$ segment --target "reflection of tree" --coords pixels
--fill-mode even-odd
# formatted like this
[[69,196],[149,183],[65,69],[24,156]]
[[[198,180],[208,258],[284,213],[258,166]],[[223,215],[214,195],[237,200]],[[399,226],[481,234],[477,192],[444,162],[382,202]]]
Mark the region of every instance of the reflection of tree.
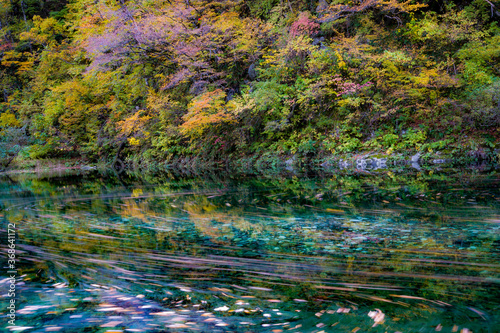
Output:
[[[391,295],[422,289],[427,299],[452,302],[460,292],[470,302],[490,299],[488,281],[500,273],[491,264],[493,256],[497,255],[494,235],[484,224],[480,236],[455,243],[475,219],[494,218],[500,209],[498,187],[487,186],[489,177],[478,175],[458,175],[443,179],[417,176],[406,180],[393,174],[378,179],[343,176],[312,180],[283,179],[234,181],[222,179],[210,183],[194,179],[165,180],[159,185],[137,184],[136,180],[123,177],[123,186],[115,179],[94,175],[84,180],[76,178],[37,179],[27,175],[12,176],[14,182],[0,182],[0,191],[10,200],[2,200],[2,212],[7,220],[24,226],[20,237],[29,262],[23,262],[30,275],[42,268],[50,276],[63,278],[74,283],[87,283],[101,276],[112,282],[137,286],[155,284],[160,287],[172,281],[181,281],[189,286],[204,281],[206,287],[223,281],[245,286],[273,287],[274,297],[360,302],[371,305],[384,299],[394,302],[411,302]],[[471,199],[481,205],[481,209],[463,208]],[[412,227],[412,233],[403,233],[400,229]]]

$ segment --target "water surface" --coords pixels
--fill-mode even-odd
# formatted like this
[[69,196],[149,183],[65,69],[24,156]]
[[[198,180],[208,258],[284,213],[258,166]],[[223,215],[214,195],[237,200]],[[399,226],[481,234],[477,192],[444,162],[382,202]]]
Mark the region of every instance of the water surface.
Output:
[[9,326],[7,316],[7,256],[2,257],[1,327],[6,331],[43,332],[268,332],[500,332],[500,181],[497,175],[476,173],[395,175],[390,172],[382,175],[341,175],[309,179],[274,177],[255,179],[176,179],[165,175],[154,179],[110,177],[94,174],[39,178],[34,175],[3,177],[0,181],[0,212],[3,254],[7,252],[7,224],[15,223],[17,231],[16,327]]

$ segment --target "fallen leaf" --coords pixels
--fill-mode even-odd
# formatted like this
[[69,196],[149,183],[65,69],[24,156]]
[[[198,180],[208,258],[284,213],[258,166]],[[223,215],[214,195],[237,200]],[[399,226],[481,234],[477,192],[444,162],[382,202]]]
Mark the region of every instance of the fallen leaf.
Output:
[[121,324],[123,322],[121,321],[114,321],[107,323],[100,326],[101,327],[115,327]]
[[326,210],[327,212],[336,213],[345,213],[345,211],[336,209],[327,208]]

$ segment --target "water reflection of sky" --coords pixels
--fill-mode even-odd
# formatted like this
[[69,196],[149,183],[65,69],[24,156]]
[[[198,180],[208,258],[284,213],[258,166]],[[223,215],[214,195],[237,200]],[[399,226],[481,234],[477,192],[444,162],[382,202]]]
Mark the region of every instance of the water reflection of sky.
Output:
[[499,326],[500,238],[499,233],[500,192],[498,179],[493,176],[470,175],[453,178],[418,178],[398,179],[390,175],[384,178],[339,177],[309,180],[287,179],[230,181],[162,180],[152,184],[93,177],[45,179],[6,179],[0,185],[2,224],[16,223],[18,230],[17,250],[21,268],[17,284],[19,300],[17,329],[32,332],[179,332],[183,331],[222,332],[228,331],[249,332],[349,332],[476,331],[495,332]]

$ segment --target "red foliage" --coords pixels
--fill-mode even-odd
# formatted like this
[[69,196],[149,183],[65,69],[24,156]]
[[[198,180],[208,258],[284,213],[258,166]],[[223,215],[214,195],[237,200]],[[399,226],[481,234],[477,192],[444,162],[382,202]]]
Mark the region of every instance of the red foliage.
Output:
[[363,90],[372,86],[374,84],[373,83],[369,81],[363,84],[359,84],[351,82],[346,81],[339,76],[337,74],[332,81],[336,83],[337,87],[337,91],[336,91],[339,96],[348,95],[354,95]]
[[310,36],[316,34],[319,30],[319,24],[315,22],[310,19],[309,13],[303,11],[299,16],[297,20],[293,23],[290,29],[290,35],[293,37],[301,35],[306,35]]
[[13,48],[13,43],[7,42],[5,43],[1,43],[0,46],[0,51],[7,51]]

